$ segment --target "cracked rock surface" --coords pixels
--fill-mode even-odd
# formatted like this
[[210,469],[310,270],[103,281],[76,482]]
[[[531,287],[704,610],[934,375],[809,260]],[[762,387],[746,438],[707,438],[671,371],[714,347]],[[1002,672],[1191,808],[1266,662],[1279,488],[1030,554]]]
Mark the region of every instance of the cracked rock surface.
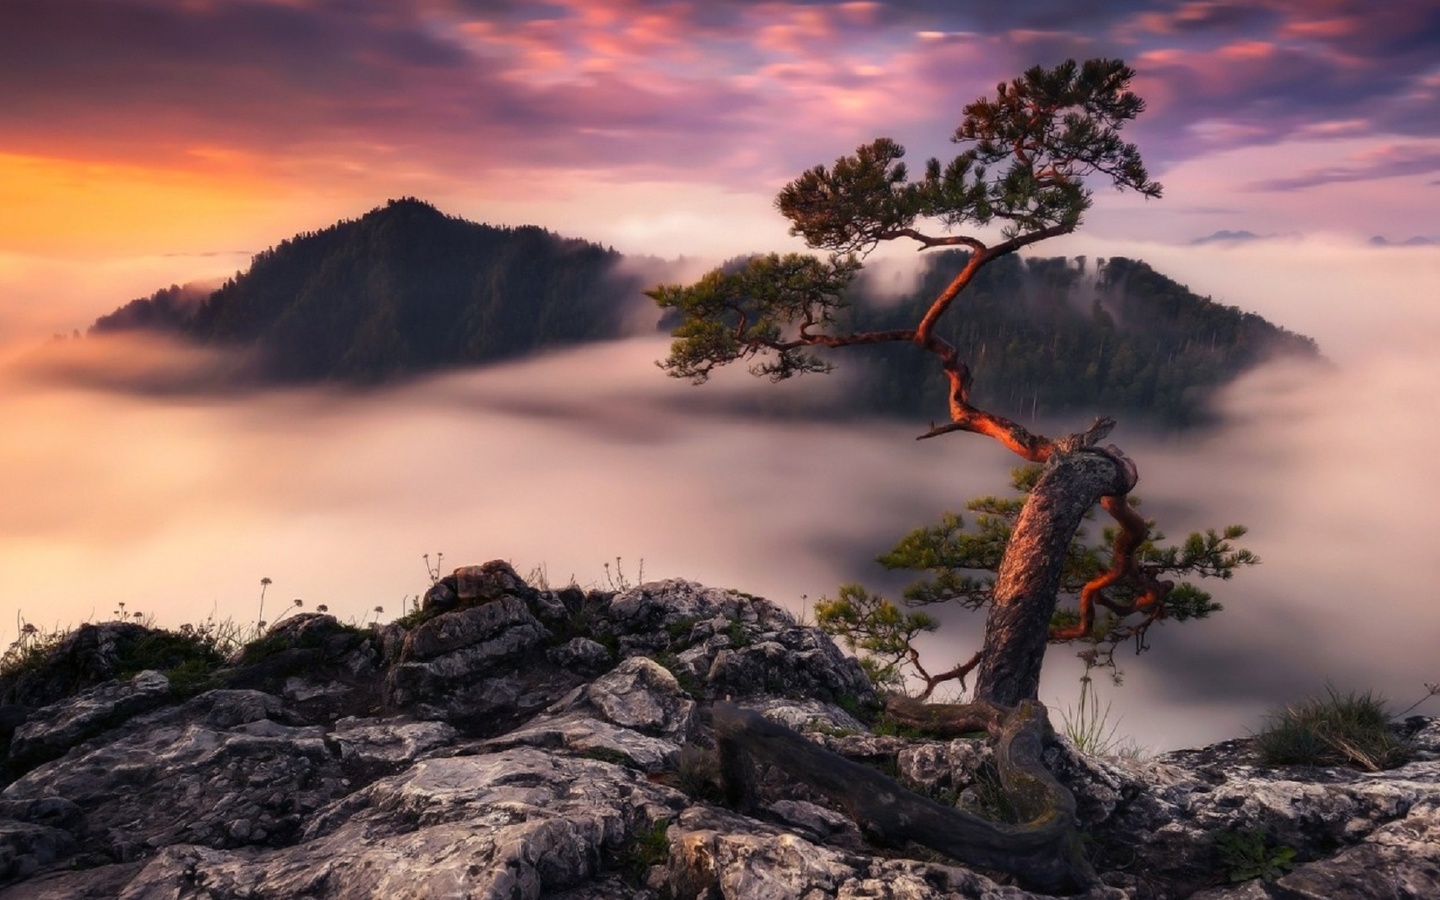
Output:
[[[880,706],[857,664],[824,635],[764,599],[672,579],[616,593],[536,590],[499,562],[460,569],[431,588],[419,623],[356,630],[316,614],[291,617],[198,689],[153,670],[125,671],[126,649],[147,638],[135,624],[87,625],[40,666],[0,684],[0,900],[358,898],[555,898],[563,900],[818,898],[978,898],[1014,900],[1037,897],[996,873],[971,870],[922,848],[874,846],[858,823],[780,771],[761,773],[758,804],[744,814],[724,805],[706,712],[725,698],[803,733],[834,752],[880,768],[935,800],[984,810],[994,761],[985,741],[915,739],[872,734],[864,724]],[[1389,771],[1259,767],[1243,740],[1138,761],[1087,759],[1059,738],[1047,751],[1046,764],[1075,795],[1086,843],[1101,880],[1082,898],[1440,898],[1440,721],[1408,719],[1413,761]],[[1217,834],[1253,833],[1265,848],[1294,850],[1293,866],[1273,879],[1235,882]]]

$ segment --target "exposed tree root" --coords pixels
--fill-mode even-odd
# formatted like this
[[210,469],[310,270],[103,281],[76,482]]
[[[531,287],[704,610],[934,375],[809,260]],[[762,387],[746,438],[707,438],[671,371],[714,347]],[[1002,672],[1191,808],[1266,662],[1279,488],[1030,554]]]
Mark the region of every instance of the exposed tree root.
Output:
[[716,702],[711,713],[721,759],[722,776],[728,799],[742,811],[757,805],[755,764],[771,765],[833,800],[874,840],[898,846],[912,841],[967,864],[1012,874],[1027,888],[1052,893],[1081,891],[1095,882],[1095,874],[1082,853],[1076,827],[1074,798],[1042,765],[1043,740],[1050,730],[1043,705],[1028,701],[1007,712],[993,710],[997,735],[995,754],[1002,784],[1024,820],[1021,824],[995,823],[959,808],[945,806],[912,791],[881,772],[832,753],[793,730],[733,704]]
[[891,695],[886,698],[885,715],[890,722],[922,731],[928,736],[945,739],[969,736],[981,731],[992,736],[997,734],[1004,719],[1004,710],[991,704],[980,702],[957,704],[926,703],[922,698],[914,698],[901,695]]

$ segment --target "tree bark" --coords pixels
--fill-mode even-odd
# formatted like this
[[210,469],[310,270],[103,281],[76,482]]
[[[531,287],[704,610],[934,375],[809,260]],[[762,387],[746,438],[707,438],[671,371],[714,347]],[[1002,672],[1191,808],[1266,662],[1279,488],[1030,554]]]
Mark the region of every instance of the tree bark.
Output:
[[1042,476],[1031,491],[1012,532],[995,582],[993,602],[987,617],[982,660],[976,677],[975,700],[1009,708],[1024,700],[1037,700],[1040,675],[1067,550],[1085,513],[1104,496],[1124,496],[1135,484],[1135,468],[1113,447],[1105,451],[1086,448],[1070,452],[1056,452],[1049,458]]
[[773,765],[839,804],[870,838],[897,846],[913,841],[961,862],[1013,874],[1030,889],[1048,893],[1081,891],[1097,880],[1077,836],[1074,799],[1044,767],[1040,749],[1050,727],[1042,704],[1026,703],[1009,712],[999,725],[995,753],[1001,780],[1024,821],[1018,824],[997,823],[919,795],[877,770],[828,751],[802,735],[755,712],[722,702],[715,704],[711,712],[728,799],[744,811],[758,803],[754,764]]

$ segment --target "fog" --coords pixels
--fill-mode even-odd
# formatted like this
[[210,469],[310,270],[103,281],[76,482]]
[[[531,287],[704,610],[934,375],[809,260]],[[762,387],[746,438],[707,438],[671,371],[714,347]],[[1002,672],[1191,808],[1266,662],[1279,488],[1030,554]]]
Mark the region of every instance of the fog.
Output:
[[[881,581],[871,559],[902,533],[977,494],[1003,490],[1013,458],[976,435],[913,441],[929,423],[780,423],[735,415],[731,401],[748,392],[845,390],[844,376],[776,387],[734,371],[701,389],[665,377],[653,364],[665,342],[636,338],[364,394],[314,389],[201,397],[158,390],[176,373],[224,365],[209,356],[152,342],[85,340],[45,346],[11,343],[0,369],[0,641],[13,639],[18,616],[47,629],[111,616],[121,602],[167,626],[215,615],[254,622],[264,576],[267,619],[297,598],[357,621],[390,618],[429,584],[421,554],[444,552],[444,568],[501,558],[556,583],[604,584],[618,556],[627,578],[679,577],[760,594],[799,613],[846,580]],[[1146,260],[1197,290],[1318,337],[1333,366],[1276,365],[1257,370],[1213,399],[1224,425],[1204,434],[1162,439],[1123,422],[1111,437],[1139,464],[1145,508],[1170,536],[1242,521],[1263,564],[1213,588],[1227,610],[1207,622],[1164,625],[1152,633],[1150,654],[1123,657],[1124,687],[1100,686],[1122,733],[1154,751],[1236,736],[1261,727],[1266,710],[1324,688],[1375,690],[1404,707],[1437,678],[1440,481],[1428,457],[1438,432],[1433,389],[1440,380],[1440,314],[1432,300],[1440,265],[1436,251],[1347,251],[1299,244],[1229,250],[1109,249]],[[923,647],[940,668],[976,649],[981,620],[959,614]],[[1063,707],[1075,700],[1073,650],[1051,648],[1041,698]],[[97,387],[94,373],[119,371],[132,390]],[[98,314],[144,291],[114,297]]]

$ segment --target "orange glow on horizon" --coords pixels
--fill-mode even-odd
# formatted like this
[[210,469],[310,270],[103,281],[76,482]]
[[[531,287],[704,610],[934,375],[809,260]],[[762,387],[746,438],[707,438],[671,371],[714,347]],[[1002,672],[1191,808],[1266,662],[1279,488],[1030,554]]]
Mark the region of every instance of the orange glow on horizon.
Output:
[[88,258],[111,254],[204,252],[239,249],[231,245],[247,235],[265,232],[262,222],[275,218],[275,196],[290,193],[258,173],[255,166],[242,155],[212,148],[199,148],[191,153],[195,168],[147,166],[103,160],[80,160],[0,153],[0,251],[53,257]]

